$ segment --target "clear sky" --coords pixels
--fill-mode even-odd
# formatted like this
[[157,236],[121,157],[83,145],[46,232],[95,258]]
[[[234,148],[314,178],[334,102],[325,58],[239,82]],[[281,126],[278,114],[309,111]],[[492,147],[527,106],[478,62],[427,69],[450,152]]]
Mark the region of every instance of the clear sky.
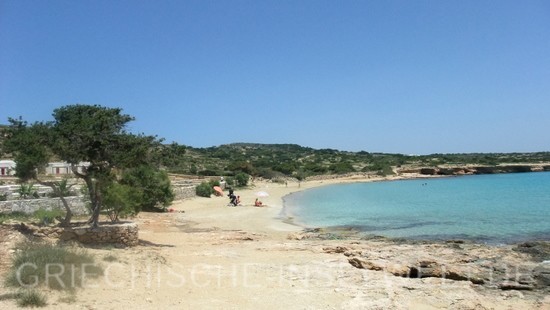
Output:
[[51,0],[45,1],[0,0],[0,123],[7,123],[7,117],[22,117],[29,121],[50,120],[53,108],[78,103],[119,107],[136,118],[129,129],[195,147],[207,147],[236,142],[273,143],[292,143],[315,148],[412,154],[486,152],[511,152],[550,151],[550,1],[496,1],[470,0],[396,1],[248,0],[151,1]]

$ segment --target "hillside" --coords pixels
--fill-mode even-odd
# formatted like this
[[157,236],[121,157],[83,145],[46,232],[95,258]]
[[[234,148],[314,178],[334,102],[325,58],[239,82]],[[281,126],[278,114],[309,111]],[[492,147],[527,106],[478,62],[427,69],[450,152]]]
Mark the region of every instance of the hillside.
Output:
[[[499,165],[522,164],[539,164],[550,163],[550,152],[522,153],[487,153],[414,155],[392,154],[361,151],[362,152],[351,152],[332,149],[315,149],[294,144],[276,144],[236,143],[204,148],[196,148],[174,143],[163,146],[156,150],[155,163],[171,173],[190,175],[217,176],[221,175],[230,176],[243,172],[247,174],[271,179],[281,177],[292,177],[300,179],[316,175],[356,173],[373,173],[384,175],[393,173],[397,167],[403,170],[426,168],[467,167],[471,166],[492,167]],[[10,154],[4,154],[1,149],[6,125],[0,125],[0,159],[8,159]],[[475,170],[487,173],[494,170],[484,168]],[[440,173],[447,173],[443,169]]]
[[299,179],[314,175],[329,174],[339,174],[359,172],[370,172],[380,174],[391,174],[392,168],[401,167],[411,169],[426,167],[453,167],[476,166],[490,167],[499,165],[522,164],[537,164],[550,163],[550,152],[526,153],[485,153],[463,154],[437,154],[417,156],[412,155],[360,152],[350,152],[331,149],[315,149],[294,144],[271,144],[235,143],[215,147],[201,148],[185,147],[185,152],[177,157],[173,157],[169,165],[165,165],[167,170],[174,173],[208,175],[233,175],[239,172],[244,172],[251,175],[272,178],[283,176],[291,176]]

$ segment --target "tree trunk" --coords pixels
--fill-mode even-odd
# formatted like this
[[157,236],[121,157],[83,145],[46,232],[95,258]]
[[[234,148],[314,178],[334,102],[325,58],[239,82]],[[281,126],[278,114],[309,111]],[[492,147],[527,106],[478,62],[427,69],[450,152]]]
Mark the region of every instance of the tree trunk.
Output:
[[93,226],[91,227],[97,228],[99,223],[100,208],[99,189],[97,188],[97,184],[94,184],[94,182],[91,177],[87,176],[84,179],[87,186],[89,195],[90,197],[92,214],[88,222]]
[[67,201],[63,195],[61,194],[59,198],[60,198],[66,211],[65,219],[61,222],[61,226],[65,227],[69,227],[72,219],[73,214]]
[[70,226],[73,214],[69,204],[68,203],[63,195],[62,191],[59,188],[54,182],[48,182],[39,180],[35,178],[36,181],[41,185],[50,187],[59,197],[65,209],[66,213],[64,220],[61,221],[61,225],[62,227],[66,227]]

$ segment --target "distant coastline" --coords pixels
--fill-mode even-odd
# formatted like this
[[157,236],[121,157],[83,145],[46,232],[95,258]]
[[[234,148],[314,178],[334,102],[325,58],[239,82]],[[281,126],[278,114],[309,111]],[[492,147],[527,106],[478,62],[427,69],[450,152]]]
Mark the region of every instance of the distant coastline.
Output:
[[[292,212],[292,208],[288,204],[288,198],[303,190],[339,184],[354,183],[386,182],[390,181],[427,179],[496,174],[531,173],[540,172],[550,172],[549,165],[545,164],[539,164],[531,165],[519,164],[517,165],[461,167],[429,168],[406,169],[405,172],[400,171],[399,175],[388,176],[384,177],[360,174],[350,174],[343,176],[317,176],[312,179],[308,179],[309,182],[318,181],[316,185],[307,187],[287,194],[281,198],[283,205],[279,218],[285,223],[300,227],[307,233],[315,232],[320,235],[329,236],[346,239],[375,239],[386,240],[389,242],[408,242],[412,243],[421,242],[436,243],[445,242],[449,240],[460,240],[464,242],[492,245],[501,244],[501,242],[486,241],[489,239],[478,237],[460,237],[460,235],[452,236],[448,238],[441,237],[395,237],[381,236],[363,231],[357,227],[350,225],[338,226],[308,225],[300,221],[297,215]],[[520,238],[504,243],[509,245],[518,244],[530,241],[549,241],[547,233],[535,238]]]

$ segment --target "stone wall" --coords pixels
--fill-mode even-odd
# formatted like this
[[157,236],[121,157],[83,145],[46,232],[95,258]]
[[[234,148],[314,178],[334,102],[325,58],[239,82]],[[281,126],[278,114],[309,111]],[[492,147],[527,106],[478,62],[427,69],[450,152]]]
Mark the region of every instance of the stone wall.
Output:
[[175,195],[175,200],[189,199],[190,198],[196,197],[196,185],[183,185],[181,186],[173,186],[172,188]]
[[88,225],[82,226],[66,227],[41,227],[22,223],[16,225],[18,230],[32,235],[36,237],[45,238],[59,239],[63,241],[69,241],[73,240],[85,244],[113,244],[127,246],[135,246],[139,244],[138,233],[138,224],[129,222],[127,223],[106,223],[102,224],[97,228],[93,228]]
[[[4,201],[0,201],[0,213],[21,212],[31,214],[37,210],[42,209],[50,210],[57,209],[64,210],[63,204],[59,198],[43,198],[39,199],[11,200]],[[189,199],[195,197],[196,197],[196,184],[175,184],[172,188],[175,195],[175,200]],[[71,207],[71,209],[75,215],[88,215],[89,211],[82,196],[74,197],[65,197]]]
[[[57,209],[64,210],[64,206],[59,198],[46,198],[42,199],[36,199],[16,200],[0,201],[0,213],[21,212],[31,214],[37,210],[42,209],[50,210]],[[86,215],[90,213],[82,197],[78,196],[79,197],[65,197],[75,215]]]

